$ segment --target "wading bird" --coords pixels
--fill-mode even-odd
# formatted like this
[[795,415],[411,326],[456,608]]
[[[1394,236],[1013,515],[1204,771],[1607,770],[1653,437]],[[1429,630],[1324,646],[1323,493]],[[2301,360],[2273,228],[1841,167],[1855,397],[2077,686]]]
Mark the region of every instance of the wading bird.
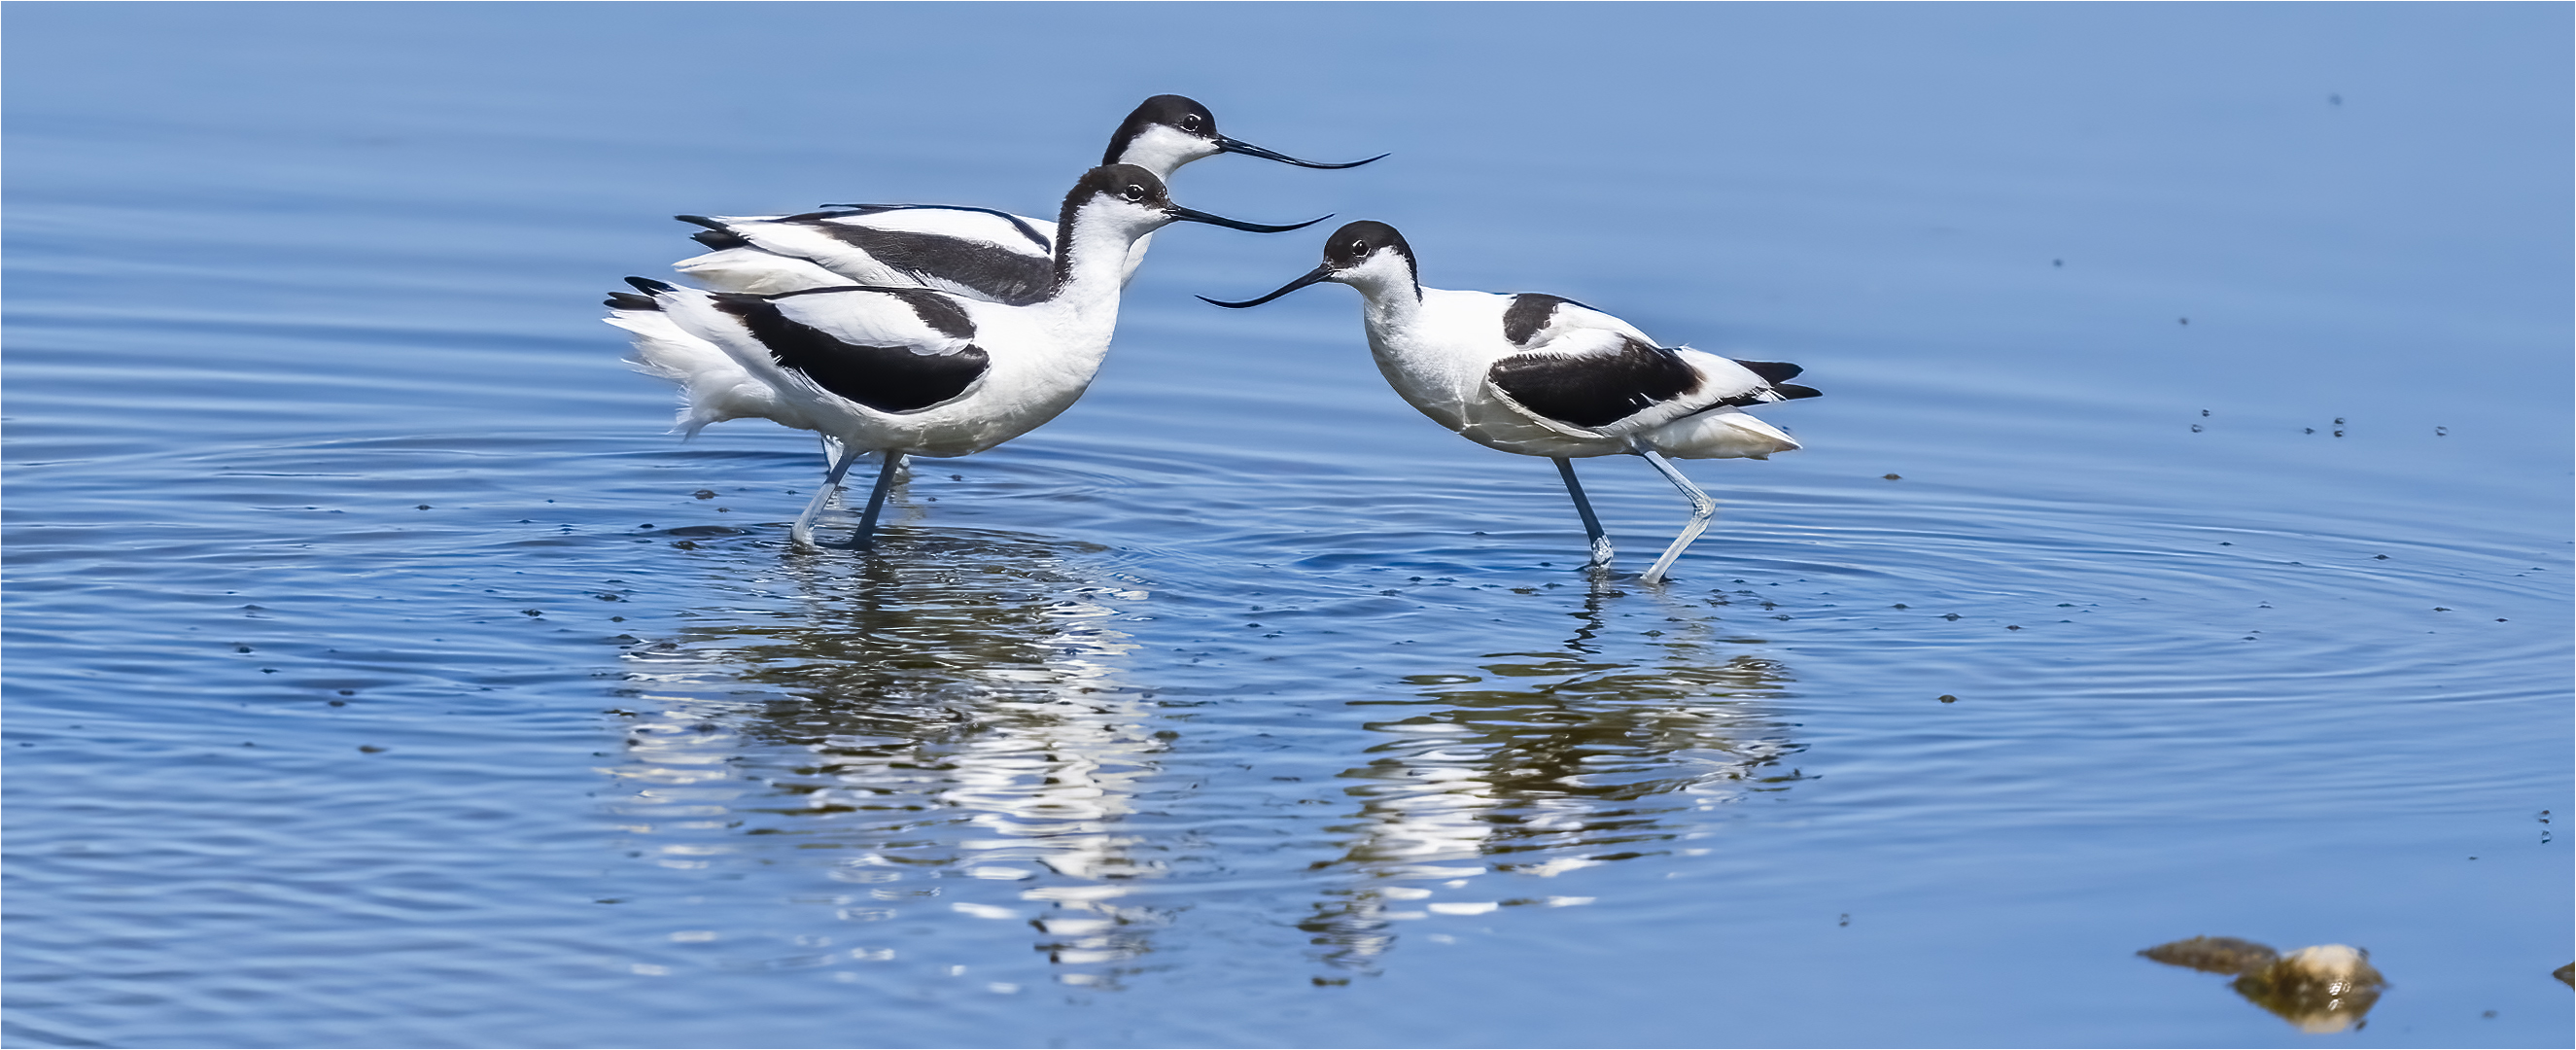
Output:
[[638,370],[678,383],[685,391],[679,426],[691,435],[708,423],[753,416],[820,433],[840,445],[824,484],[790,529],[794,544],[813,547],[811,527],[859,455],[879,452],[885,458],[852,544],[866,546],[890,484],[905,456],[954,457],[986,450],[1046,423],[1078,399],[1097,371],[1113,334],[1128,251],[1136,239],[1178,220],[1259,232],[1283,232],[1314,223],[1261,226],[1174,205],[1159,178],[1140,167],[1110,164],[1087,172],[1064,199],[1056,234],[1066,249],[1054,257],[1046,294],[1022,305],[998,304],[918,287],[833,286],[770,294],[711,292],[629,277],[638,293],[611,293],[609,323],[632,332]]
[[1716,504],[1665,458],[1762,458],[1801,447],[1786,434],[1742,411],[1749,405],[1818,396],[1820,391],[1784,382],[1803,371],[1795,364],[1733,360],[1684,347],[1664,348],[1625,321],[1568,299],[1534,292],[1511,295],[1426,288],[1420,284],[1415,256],[1400,232],[1382,222],[1350,222],[1327,238],[1322,265],[1265,296],[1241,302],[1205,301],[1230,309],[1256,306],[1326,280],[1350,285],[1362,295],[1364,328],[1376,364],[1399,395],[1431,419],[1480,444],[1506,452],[1553,458],[1591,541],[1593,567],[1607,568],[1613,549],[1578,482],[1571,459],[1630,453],[1644,458],[1691,501],[1692,519],[1641,579],[1657,583],[1713,517]]

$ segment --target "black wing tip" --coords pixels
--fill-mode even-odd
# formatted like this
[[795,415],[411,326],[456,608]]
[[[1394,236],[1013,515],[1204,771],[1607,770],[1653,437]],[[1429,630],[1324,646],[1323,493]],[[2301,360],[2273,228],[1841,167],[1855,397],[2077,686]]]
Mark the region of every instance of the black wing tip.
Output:
[[660,311],[660,306],[657,301],[647,296],[621,292],[610,292],[604,302],[607,307],[618,310],[637,311]]
[[1734,362],[1754,373],[1768,383],[1779,383],[1794,378],[1803,373],[1804,367],[1793,363],[1737,360]]
[[635,276],[625,278],[626,283],[647,295],[657,295],[677,290],[676,286],[661,281]]
[[1819,397],[1823,395],[1823,391],[1802,385],[1781,383],[1773,385],[1772,389],[1778,393],[1783,400],[1792,400]]
[[688,214],[679,214],[672,216],[675,220],[702,226],[712,230],[727,230],[726,224],[707,216]]

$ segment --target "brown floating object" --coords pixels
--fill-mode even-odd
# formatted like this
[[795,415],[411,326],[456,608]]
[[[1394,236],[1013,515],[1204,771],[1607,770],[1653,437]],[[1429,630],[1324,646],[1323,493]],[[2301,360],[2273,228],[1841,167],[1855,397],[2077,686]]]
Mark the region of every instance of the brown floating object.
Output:
[[2258,943],[2233,938],[2197,937],[2144,950],[2138,953],[2156,961],[2207,972],[2240,974],[2231,986],[2243,997],[2310,1033],[2332,1033],[2358,1026],[2387,984],[2383,976],[2369,964],[2366,951],[2339,944],[2306,947],[2284,954]]
[[2248,974],[2270,966],[2281,957],[2269,946],[2236,938],[2199,936],[2146,949],[2137,953],[2160,963],[2181,966],[2204,972]]

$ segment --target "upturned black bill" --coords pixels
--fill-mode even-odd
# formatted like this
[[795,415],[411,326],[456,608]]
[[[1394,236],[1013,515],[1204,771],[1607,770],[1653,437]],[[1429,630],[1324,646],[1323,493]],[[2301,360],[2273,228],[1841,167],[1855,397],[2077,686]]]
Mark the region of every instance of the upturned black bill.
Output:
[[1312,220],[1288,225],[1272,225],[1251,223],[1227,218],[1172,204],[1165,213],[1175,220],[1198,222],[1253,232],[1273,233],[1291,231],[1315,224],[1333,217],[1329,214]]
[[1221,307],[1238,309],[1256,306],[1272,301],[1304,287],[1328,280],[1334,271],[1330,264],[1325,264],[1268,294],[1252,300],[1233,302],[1221,301],[1199,296],[1204,301]]
[[1276,161],[1302,167],[1318,169],[1346,169],[1370,163],[1390,154],[1383,154],[1362,160],[1343,163],[1328,163],[1307,161],[1228,137],[1219,137],[1217,141],[1221,152],[1232,152]]

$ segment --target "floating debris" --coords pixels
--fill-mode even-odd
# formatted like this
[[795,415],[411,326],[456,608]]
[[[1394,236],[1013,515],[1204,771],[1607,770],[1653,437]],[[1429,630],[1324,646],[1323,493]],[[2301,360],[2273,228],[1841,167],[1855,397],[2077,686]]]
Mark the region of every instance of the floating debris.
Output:
[[2231,986],[2248,1000],[2309,1033],[2341,1032],[2358,1026],[2387,983],[2370,963],[2365,950],[2338,944],[2306,947],[2284,954],[2262,944],[2235,938],[2201,936],[2148,948],[2137,953],[2155,961],[2201,971],[2239,975]]

